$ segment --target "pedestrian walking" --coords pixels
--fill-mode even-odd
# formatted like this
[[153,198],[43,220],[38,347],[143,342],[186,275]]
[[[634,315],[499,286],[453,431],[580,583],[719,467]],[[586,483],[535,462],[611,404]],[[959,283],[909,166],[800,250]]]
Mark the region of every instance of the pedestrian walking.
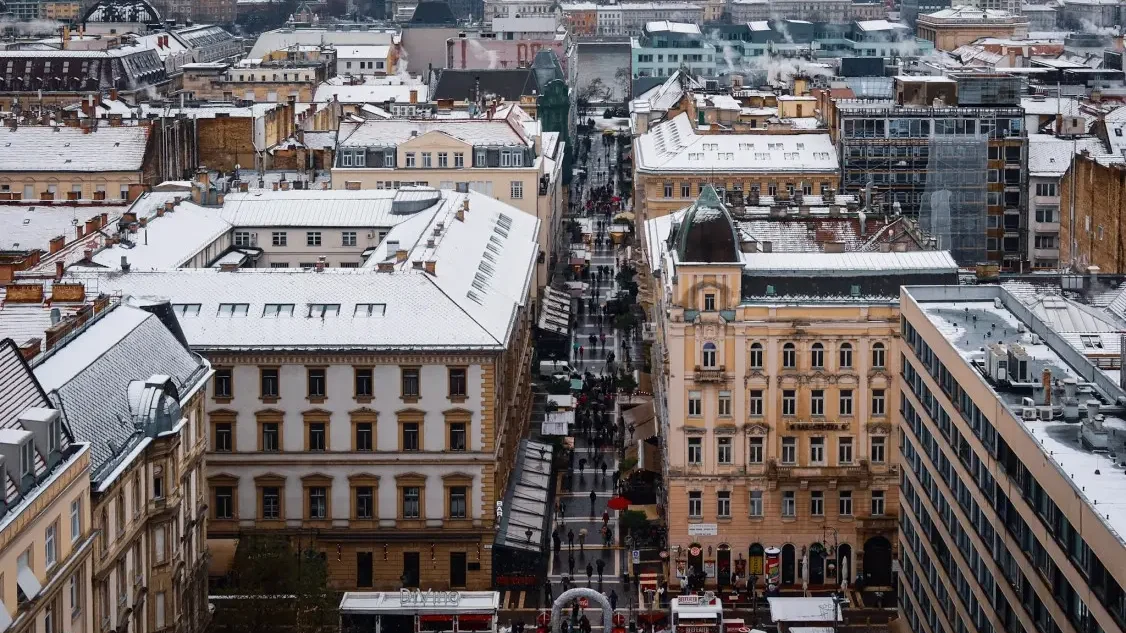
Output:
[[607,471],[608,466],[605,460],[602,460],[600,466],[602,477],[602,481],[604,482],[606,477]]
[[573,576],[574,572],[575,564],[575,558],[573,554],[569,554],[568,563],[569,574]]
[[587,534],[586,528],[581,528],[579,532],[579,536],[580,552],[585,552],[585,542]]
[[553,529],[552,536],[554,553],[558,557],[560,553],[561,547],[561,537],[559,536],[558,529]]
[[[582,480],[585,471],[585,467],[587,460],[584,458],[580,458],[579,460],[580,480]],[[583,427],[585,431],[586,426],[584,423]]]
[[612,473],[613,487],[616,493],[617,489],[618,491],[618,486],[621,474],[617,469]]
[[545,602],[550,603],[553,601],[553,593],[551,584],[550,580],[545,579],[543,587],[544,591],[545,598]]
[[605,566],[605,562],[600,558],[596,562],[596,567],[600,585],[603,580],[603,575]]
[[605,512],[604,510],[602,517],[603,523],[603,527],[608,527],[608,525],[610,518],[608,511],[607,509]]
[[579,346],[578,349],[580,363],[584,358],[584,354],[585,350],[583,346]]
[[595,515],[595,508],[597,497],[596,493],[593,489],[589,494],[591,504],[591,508],[590,517],[593,519]]
[[559,503],[559,512],[561,520],[565,519],[566,511],[566,503],[564,499],[560,498]]
[[618,596],[615,590],[612,589],[609,596],[609,600],[611,604],[612,610],[616,611],[618,600]]
[[573,551],[574,540],[575,536],[573,530],[569,529],[567,534],[567,538],[569,546],[569,550]]
[[594,570],[592,564],[588,562],[586,566],[586,574],[588,578],[588,587],[591,586],[593,578]]

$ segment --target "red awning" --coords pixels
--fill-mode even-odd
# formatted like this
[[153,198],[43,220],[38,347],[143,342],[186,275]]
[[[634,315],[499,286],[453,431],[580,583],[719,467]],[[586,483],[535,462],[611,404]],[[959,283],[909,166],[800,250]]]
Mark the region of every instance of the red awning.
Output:
[[462,614],[458,616],[460,622],[491,623],[492,615],[488,614]]
[[424,614],[419,616],[419,621],[422,623],[452,623],[453,619],[453,614]]

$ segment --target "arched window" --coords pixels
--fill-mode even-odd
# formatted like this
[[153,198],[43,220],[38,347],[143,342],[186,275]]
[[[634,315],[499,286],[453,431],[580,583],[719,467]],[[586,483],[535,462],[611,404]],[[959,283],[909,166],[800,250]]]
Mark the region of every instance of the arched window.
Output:
[[761,369],[763,366],[763,348],[762,344],[756,342],[751,345],[750,352],[750,368]]
[[842,368],[852,368],[852,354],[853,350],[851,344],[847,343],[843,343],[840,348],[839,353],[839,366]]
[[873,344],[872,349],[872,366],[876,368],[885,368],[885,348],[883,343],[878,342]]
[[782,356],[782,363],[784,368],[796,368],[796,346],[792,343],[786,343],[783,345]]
[[816,368],[824,368],[824,346],[820,343],[814,343],[811,349],[811,367]]
[[715,368],[717,363],[716,348],[714,343],[708,342],[703,345],[702,356],[702,363],[704,368]]

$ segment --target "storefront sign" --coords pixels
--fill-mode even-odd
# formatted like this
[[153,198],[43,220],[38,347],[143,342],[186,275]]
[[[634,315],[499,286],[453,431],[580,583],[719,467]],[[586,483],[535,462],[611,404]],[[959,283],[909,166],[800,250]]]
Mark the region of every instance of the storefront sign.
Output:
[[716,536],[718,533],[718,525],[710,523],[699,523],[695,524],[689,524],[688,529],[688,536]]
[[429,606],[448,605],[458,605],[460,602],[460,592],[454,591],[437,591],[429,590],[425,592],[418,590],[400,589],[399,595],[401,605]]
[[699,595],[681,595],[678,599],[678,606],[695,606],[700,604],[700,599]]
[[714,633],[717,627],[709,625],[681,625],[676,628],[679,633]]

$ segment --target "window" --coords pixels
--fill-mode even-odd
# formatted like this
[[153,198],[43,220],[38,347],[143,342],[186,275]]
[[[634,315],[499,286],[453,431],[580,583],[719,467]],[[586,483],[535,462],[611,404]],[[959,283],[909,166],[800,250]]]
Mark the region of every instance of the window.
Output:
[[689,494],[688,505],[689,503],[688,512],[689,517],[697,519],[702,518],[702,492],[698,491],[690,491]]
[[853,463],[853,441],[851,437],[840,437],[838,440],[838,462],[843,465]]
[[881,516],[884,514],[885,504],[885,492],[881,490],[873,490],[871,493],[871,516]]
[[155,595],[154,615],[155,625],[155,629],[159,630],[164,628],[167,624],[166,615],[166,596],[165,592],[157,592]]
[[716,367],[716,347],[714,343],[708,342],[703,344],[702,353],[702,362],[704,368],[712,368]]
[[839,502],[838,507],[839,514],[842,516],[851,516],[853,512],[852,507],[852,492],[847,490],[843,490],[838,493]]
[[752,390],[749,392],[748,405],[748,415],[754,417],[759,417],[763,416],[763,390]]
[[422,158],[422,168],[432,168],[432,154],[429,152],[424,152],[421,154]]
[[[382,303],[362,303],[354,305],[354,318],[364,318],[379,317],[384,315],[386,311],[386,304]],[[353,262],[351,263],[342,263],[340,267],[358,267],[358,263]]]
[[237,247],[250,247],[256,245],[256,234],[249,231],[234,231],[234,245]]
[[294,304],[271,304],[264,304],[263,311],[263,318],[292,317],[294,310]]
[[320,486],[313,486],[308,488],[309,506],[309,514],[308,518],[311,520],[324,520],[327,516],[327,488]]
[[796,459],[797,439],[794,437],[783,437],[782,439],[781,462],[785,464],[796,464]]
[[449,489],[449,517],[452,519],[465,519],[467,516],[467,486],[451,486]]
[[438,152],[437,157],[438,155],[438,168],[448,168],[448,152]]
[[360,486],[355,488],[355,519],[371,520],[374,516],[374,489],[370,486]]
[[448,371],[448,389],[450,398],[464,398],[467,394],[467,372],[466,368],[450,368]]
[[81,517],[81,499],[74,499],[70,505],[70,536],[72,544],[82,536]]
[[750,367],[756,369],[761,369],[763,366],[763,346],[759,343],[756,342],[751,345],[750,352]]
[[700,391],[689,391],[688,398],[688,416],[702,416],[702,400]]
[[824,416],[824,390],[820,389],[814,389],[810,391],[810,414],[814,416]]
[[811,492],[810,497],[810,514],[813,516],[824,516],[824,492],[816,490]]
[[308,318],[319,318],[323,319],[327,317],[335,317],[339,316],[340,304],[309,304]]
[[461,152],[454,152],[454,168],[464,168],[464,154]]
[[349,247],[353,247],[357,245],[357,233],[354,231],[343,231],[341,235],[342,235],[342,246]]
[[420,397],[420,369],[416,367],[405,367],[401,369],[401,398],[412,398],[416,399]]
[[841,389],[839,392],[839,415],[844,416],[851,416],[853,413],[853,393],[851,389]]
[[416,166],[415,153],[411,152],[405,152],[405,167],[411,168]]
[[287,233],[285,232],[276,231],[272,233],[272,245],[276,247],[283,247],[287,246]]
[[796,346],[792,343],[786,343],[783,345],[782,356],[782,363],[784,368],[796,368]]
[[787,416],[792,416],[796,415],[796,390],[788,389],[782,391],[782,415]]
[[673,195],[673,183],[669,182],[665,182],[663,186],[663,192],[665,198],[671,198]]
[[44,609],[44,625],[43,629],[44,633],[58,633],[56,630],[56,600],[51,600]]
[[309,368],[307,371],[307,385],[309,398],[324,398],[326,393],[326,370],[323,368]]
[[825,447],[826,441],[824,437],[812,437],[810,440],[810,462],[813,464],[825,464]]
[[68,588],[71,607],[71,614],[72,620],[77,619],[81,612],[83,600],[83,590],[84,584],[82,580],[82,573],[81,571],[72,575],[68,582]]
[[839,352],[839,364],[841,368],[852,368],[852,346],[848,342],[841,345]]
[[698,437],[689,437],[687,444],[688,455],[687,460],[688,464],[698,465],[702,463],[702,438]]
[[763,438],[759,437],[751,437],[747,444],[747,461],[752,464],[761,464],[763,460],[763,447],[764,445]]
[[720,391],[718,395],[717,404],[717,414],[721,417],[731,417],[731,391]]
[[354,368],[354,384],[355,396],[359,398],[369,398],[373,397],[373,368]]
[[465,451],[465,422],[450,422],[449,429],[449,447],[450,451]]
[[213,387],[214,385],[214,397],[219,398],[232,398],[232,370],[229,368],[215,368]]
[[730,491],[719,491],[717,494],[717,516],[720,518],[730,518],[731,514],[731,504]]
[[320,231],[310,231],[306,233],[306,241],[308,246],[318,247],[322,245],[322,235]]
[[44,550],[46,569],[48,571],[57,563],[57,543],[58,523],[56,522],[48,526],[45,531],[44,542]]
[[782,508],[782,516],[788,518],[796,517],[796,495],[795,491],[783,491]]
[[326,451],[326,424],[322,422],[313,422],[308,424],[308,450],[313,451]]
[[420,511],[421,489],[417,486],[406,486],[402,488],[402,513],[404,519],[416,519],[420,518]]
[[279,487],[275,486],[264,486],[262,489],[262,518],[265,520],[276,520],[280,519],[280,508],[281,496]]
[[217,452],[232,452],[232,424],[228,422],[219,422],[215,424],[214,450]]
[[871,438],[871,443],[870,458],[873,463],[884,463],[886,459],[886,437],[882,436],[876,436]]
[[355,431],[355,442],[357,451],[369,452],[373,450],[373,424],[369,422],[361,422],[356,424]]
[[510,181],[510,197],[513,199],[523,199],[523,181]]
[[246,317],[248,313],[249,304],[241,303],[221,303],[218,307],[217,317],[222,317],[231,318],[238,317]]
[[721,437],[717,439],[717,462],[720,464],[731,464],[733,460],[732,454],[733,444],[733,439],[730,437]]
[[1046,223],[1052,223],[1058,221],[1058,207],[1053,206],[1049,207],[1038,206],[1035,213],[1037,222]]
[[687,198],[691,197],[691,185],[688,183],[681,183],[680,188],[680,198]]
[[[1035,195],[1037,196],[1056,197],[1056,183],[1037,183],[1035,187]],[[1121,130],[1119,129],[1115,131],[1121,136]]]
[[1052,234],[1036,234],[1034,240],[1034,247],[1038,249],[1052,249],[1057,248],[1057,237]]
[[872,366],[876,368],[885,368],[885,348],[882,343],[876,342],[872,348]]
[[824,368],[824,346],[820,343],[815,343],[812,347],[810,355],[811,361],[811,367],[816,368]]
[[262,450],[265,452],[276,452],[280,450],[280,436],[279,423],[275,422],[264,422],[261,424],[262,444]]
[[225,520],[234,519],[234,510],[233,506],[234,500],[234,489],[229,486],[220,486],[215,488],[214,497],[215,495],[215,518]]
[[713,293],[707,293],[704,297],[704,311],[716,311],[716,295]]
[[763,517],[763,495],[762,491],[750,491],[749,496],[749,515],[752,517]]
[[201,304],[195,303],[197,304],[173,304],[173,309],[178,317],[196,317],[199,315]]
[[871,406],[871,410],[870,414],[874,416],[881,416],[885,415],[885,391],[882,389],[872,389]]

